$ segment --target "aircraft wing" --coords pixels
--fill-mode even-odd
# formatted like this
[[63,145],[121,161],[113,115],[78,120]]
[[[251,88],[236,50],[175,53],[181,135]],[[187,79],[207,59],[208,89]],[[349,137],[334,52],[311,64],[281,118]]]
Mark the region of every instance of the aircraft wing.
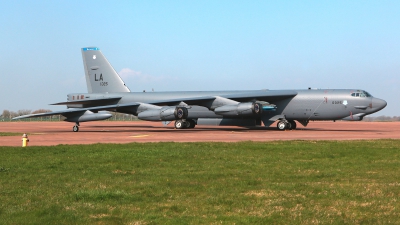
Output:
[[222,95],[218,96],[207,96],[188,98],[182,98],[172,99],[160,101],[148,102],[148,104],[159,105],[177,105],[182,102],[183,102],[189,105],[204,105],[204,103],[215,100],[218,97],[220,97],[240,102],[243,102],[256,100],[260,101],[273,102],[292,97],[296,96],[298,93],[295,91],[288,90],[276,91],[262,90],[260,91],[252,91],[239,93]]
[[171,99],[160,101],[149,102],[148,104],[159,105],[177,105],[182,102],[183,102],[189,105],[199,105],[204,102],[216,99],[216,97],[212,96],[205,96],[203,97],[184,98],[172,99]]
[[[182,102],[189,105],[195,105],[206,106],[210,102],[214,101],[218,98],[222,98],[228,100],[226,104],[228,104],[230,100],[241,102],[258,100],[256,101],[265,101],[273,103],[275,101],[296,96],[298,92],[289,90],[287,91],[273,91],[263,90],[261,91],[254,91],[244,92],[232,94],[225,94],[218,96],[206,96],[183,98],[172,99],[150,102],[144,103],[144,104],[157,105],[159,106],[162,105],[178,105]],[[77,108],[45,113],[33,114],[26,115],[20,116],[13,118],[13,120],[20,119],[38,117],[57,115],[62,115],[66,117],[72,117],[83,112],[89,111],[96,112],[104,110],[112,110],[137,106],[141,105],[142,103],[136,102],[126,104],[113,104],[98,106]],[[91,105],[96,104],[105,104],[110,103],[114,101],[118,101],[121,97],[116,97],[114,98],[98,99],[67,102],[63,102],[52,104],[55,105],[75,105],[80,104],[84,105],[87,104]]]
[[19,119],[30,118],[47,116],[58,115],[62,115],[66,117],[70,117],[76,115],[74,114],[79,114],[83,112],[88,111],[96,112],[104,110],[111,110],[119,108],[131,107],[140,105],[140,103],[130,103],[130,104],[110,105],[102,106],[90,107],[86,108],[70,109],[45,113],[32,114],[19,116],[18,117],[14,117],[13,120]]
[[295,91],[290,90],[274,91],[265,90],[261,91],[254,91],[242,93],[223,95],[220,96],[226,98],[233,100],[242,102],[245,101],[250,101],[256,99],[262,101],[272,102],[292,97],[296,96],[298,93]]

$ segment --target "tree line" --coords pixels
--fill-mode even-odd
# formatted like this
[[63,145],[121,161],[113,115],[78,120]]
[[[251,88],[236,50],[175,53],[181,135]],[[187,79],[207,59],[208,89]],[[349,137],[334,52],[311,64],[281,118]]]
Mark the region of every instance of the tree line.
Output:
[[24,109],[16,111],[4,110],[3,111],[0,117],[4,120],[10,120],[15,117],[25,115],[31,114],[35,114],[42,113],[51,112],[51,110],[45,109],[39,109],[34,111],[27,109]]
[[363,121],[369,122],[373,122],[375,121],[379,122],[379,121],[383,122],[388,121],[400,121],[400,116],[393,116],[395,117],[386,116],[382,115],[384,116],[373,117],[369,117],[371,116],[364,117]]

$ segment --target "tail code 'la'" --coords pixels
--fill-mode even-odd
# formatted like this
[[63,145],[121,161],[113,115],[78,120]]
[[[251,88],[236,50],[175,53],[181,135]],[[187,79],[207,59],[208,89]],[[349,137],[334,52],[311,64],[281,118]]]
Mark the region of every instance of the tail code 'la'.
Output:
[[82,54],[85,72],[86,81],[88,90],[88,93],[102,93],[123,92],[130,92],[129,88],[125,84],[121,78],[101,52],[99,48],[95,47],[87,47],[82,49]]

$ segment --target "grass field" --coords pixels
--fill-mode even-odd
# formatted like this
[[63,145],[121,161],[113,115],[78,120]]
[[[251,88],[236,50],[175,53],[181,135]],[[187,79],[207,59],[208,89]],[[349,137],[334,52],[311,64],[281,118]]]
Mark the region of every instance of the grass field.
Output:
[[17,133],[5,132],[0,132],[0,136],[21,136],[21,133]]
[[380,140],[376,141],[306,141],[219,143],[151,143],[76,145],[63,145],[52,147],[0,147],[0,224],[7,224],[345,224],[400,224],[400,140]]

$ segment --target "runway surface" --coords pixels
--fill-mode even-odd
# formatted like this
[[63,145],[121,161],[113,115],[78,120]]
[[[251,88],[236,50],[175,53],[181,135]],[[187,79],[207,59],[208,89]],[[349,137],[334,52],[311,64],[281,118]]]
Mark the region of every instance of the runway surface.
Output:
[[318,122],[310,122],[306,128],[298,124],[298,129],[290,131],[280,131],[276,129],[275,123],[269,128],[260,127],[251,129],[247,128],[226,126],[197,126],[193,129],[175,129],[172,122],[169,126],[163,126],[161,122],[128,121],[120,122],[105,121],[81,123],[80,132],[72,132],[73,123],[61,122],[17,122],[0,122],[0,132],[12,132],[22,134],[17,136],[0,136],[0,146],[21,146],[21,136],[25,131],[29,136],[30,141],[29,146],[47,146],[63,144],[119,143],[140,142],[202,142],[206,141],[219,142],[256,141],[293,140],[354,140],[363,139],[367,140],[372,139],[400,139],[400,122],[332,122],[328,121]]

